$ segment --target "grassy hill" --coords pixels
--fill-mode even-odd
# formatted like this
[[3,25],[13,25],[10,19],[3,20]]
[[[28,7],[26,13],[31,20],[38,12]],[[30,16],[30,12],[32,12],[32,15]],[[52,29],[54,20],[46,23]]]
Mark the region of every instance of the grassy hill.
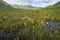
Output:
[[60,2],[57,3],[52,6],[53,5],[51,5],[46,8],[50,8],[53,9],[51,8],[58,9],[60,8]]
[[60,8],[60,2],[59,2],[55,4],[54,7],[56,7]]
[[44,11],[48,14],[50,14],[50,17],[56,18],[60,20],[60,10],[59,12],[60,8],[60,2],[58,2],[58,3],[52,6],[50,6],[42,10],[46,10]]
[[0,0],[0,8],[8,9],[12,8],[9,4],[2,0]]

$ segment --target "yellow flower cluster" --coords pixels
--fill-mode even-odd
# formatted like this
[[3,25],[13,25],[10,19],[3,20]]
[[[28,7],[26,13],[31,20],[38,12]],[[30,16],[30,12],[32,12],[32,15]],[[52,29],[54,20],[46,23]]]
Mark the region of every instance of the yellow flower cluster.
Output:
[[24,22],[24,27],[27,28],[27,22]]
[[43,25],[45,24],[45,20],[41,19],[40,21],[42,26]]
[[34,24],[34,19],[32,18],[28,18],[28,20],[27,20],[30,24]]
[[29,18],[24,22],[24,27],[26,28],[30,25],[34,25],[34,24],[38,26],[40,25],[44,26],[45,22],[44,18],[42,19],[43,18],[39,19]]

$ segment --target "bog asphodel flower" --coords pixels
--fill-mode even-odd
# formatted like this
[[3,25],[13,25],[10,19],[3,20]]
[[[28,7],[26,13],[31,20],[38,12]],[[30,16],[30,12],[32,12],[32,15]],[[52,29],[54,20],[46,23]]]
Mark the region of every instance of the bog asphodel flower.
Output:
[[32,18],[28,18],[28,22],[32,24],[34,23],[34,19]]
[[45,20],[43,19],[40,20],[41,25],[44,25],[45,24]]
[[24,22],[24,27],[27,28],[27,22]]
[[40,25],[40,20],[38,19],[36,19],[35,22],[36,25]]

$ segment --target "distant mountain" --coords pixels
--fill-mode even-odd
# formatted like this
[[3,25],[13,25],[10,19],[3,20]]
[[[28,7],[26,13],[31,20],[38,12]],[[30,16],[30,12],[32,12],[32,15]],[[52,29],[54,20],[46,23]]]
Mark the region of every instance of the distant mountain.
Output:
[[13,8],[22,9],[31,9],[35,10],[36,9],[40,9],[31,5],[22,6],[20,5],[12,5]]
[[8,8],[6,9],[12,8],[9,4],[2,0],[0,0],[0,8]]
[[27,6],[24,7],[33,8],[38,8],[31,5],[27,5]]
[[[18,5],[13,5],[11,6],[15,8],[26,9],[45,9],[42,7],[35,7],[31,5],[22,6]],[[45,8],[60,8],[60,2],[56,3],[55,5],[51,5]]]

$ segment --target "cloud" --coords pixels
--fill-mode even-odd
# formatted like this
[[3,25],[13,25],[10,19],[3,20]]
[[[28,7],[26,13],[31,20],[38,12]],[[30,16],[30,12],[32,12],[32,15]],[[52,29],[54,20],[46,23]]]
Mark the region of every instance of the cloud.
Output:
[[55,3],[60,2],[60,0],[49,0],[45,1],[37,1],[33,2],[32,6],[33,5],[35,7],[48,7],[46,6],[57,4]]
[[3,0],[10,4],[15,5],[13,4],[20,5],[31,5],[32,1],[33,0]]
[[54,5],[55,3],[60,2],[60,0],[3,0],[10,4],[15,5],[23,5],[21,6],[31,5],[35,7],[45,7],[50,5]]
[[35,1],[44,2],[48,2],[50,0],[33,0]]
[[31,5],[32,1],[33,0],[17,0],[17,5]]

